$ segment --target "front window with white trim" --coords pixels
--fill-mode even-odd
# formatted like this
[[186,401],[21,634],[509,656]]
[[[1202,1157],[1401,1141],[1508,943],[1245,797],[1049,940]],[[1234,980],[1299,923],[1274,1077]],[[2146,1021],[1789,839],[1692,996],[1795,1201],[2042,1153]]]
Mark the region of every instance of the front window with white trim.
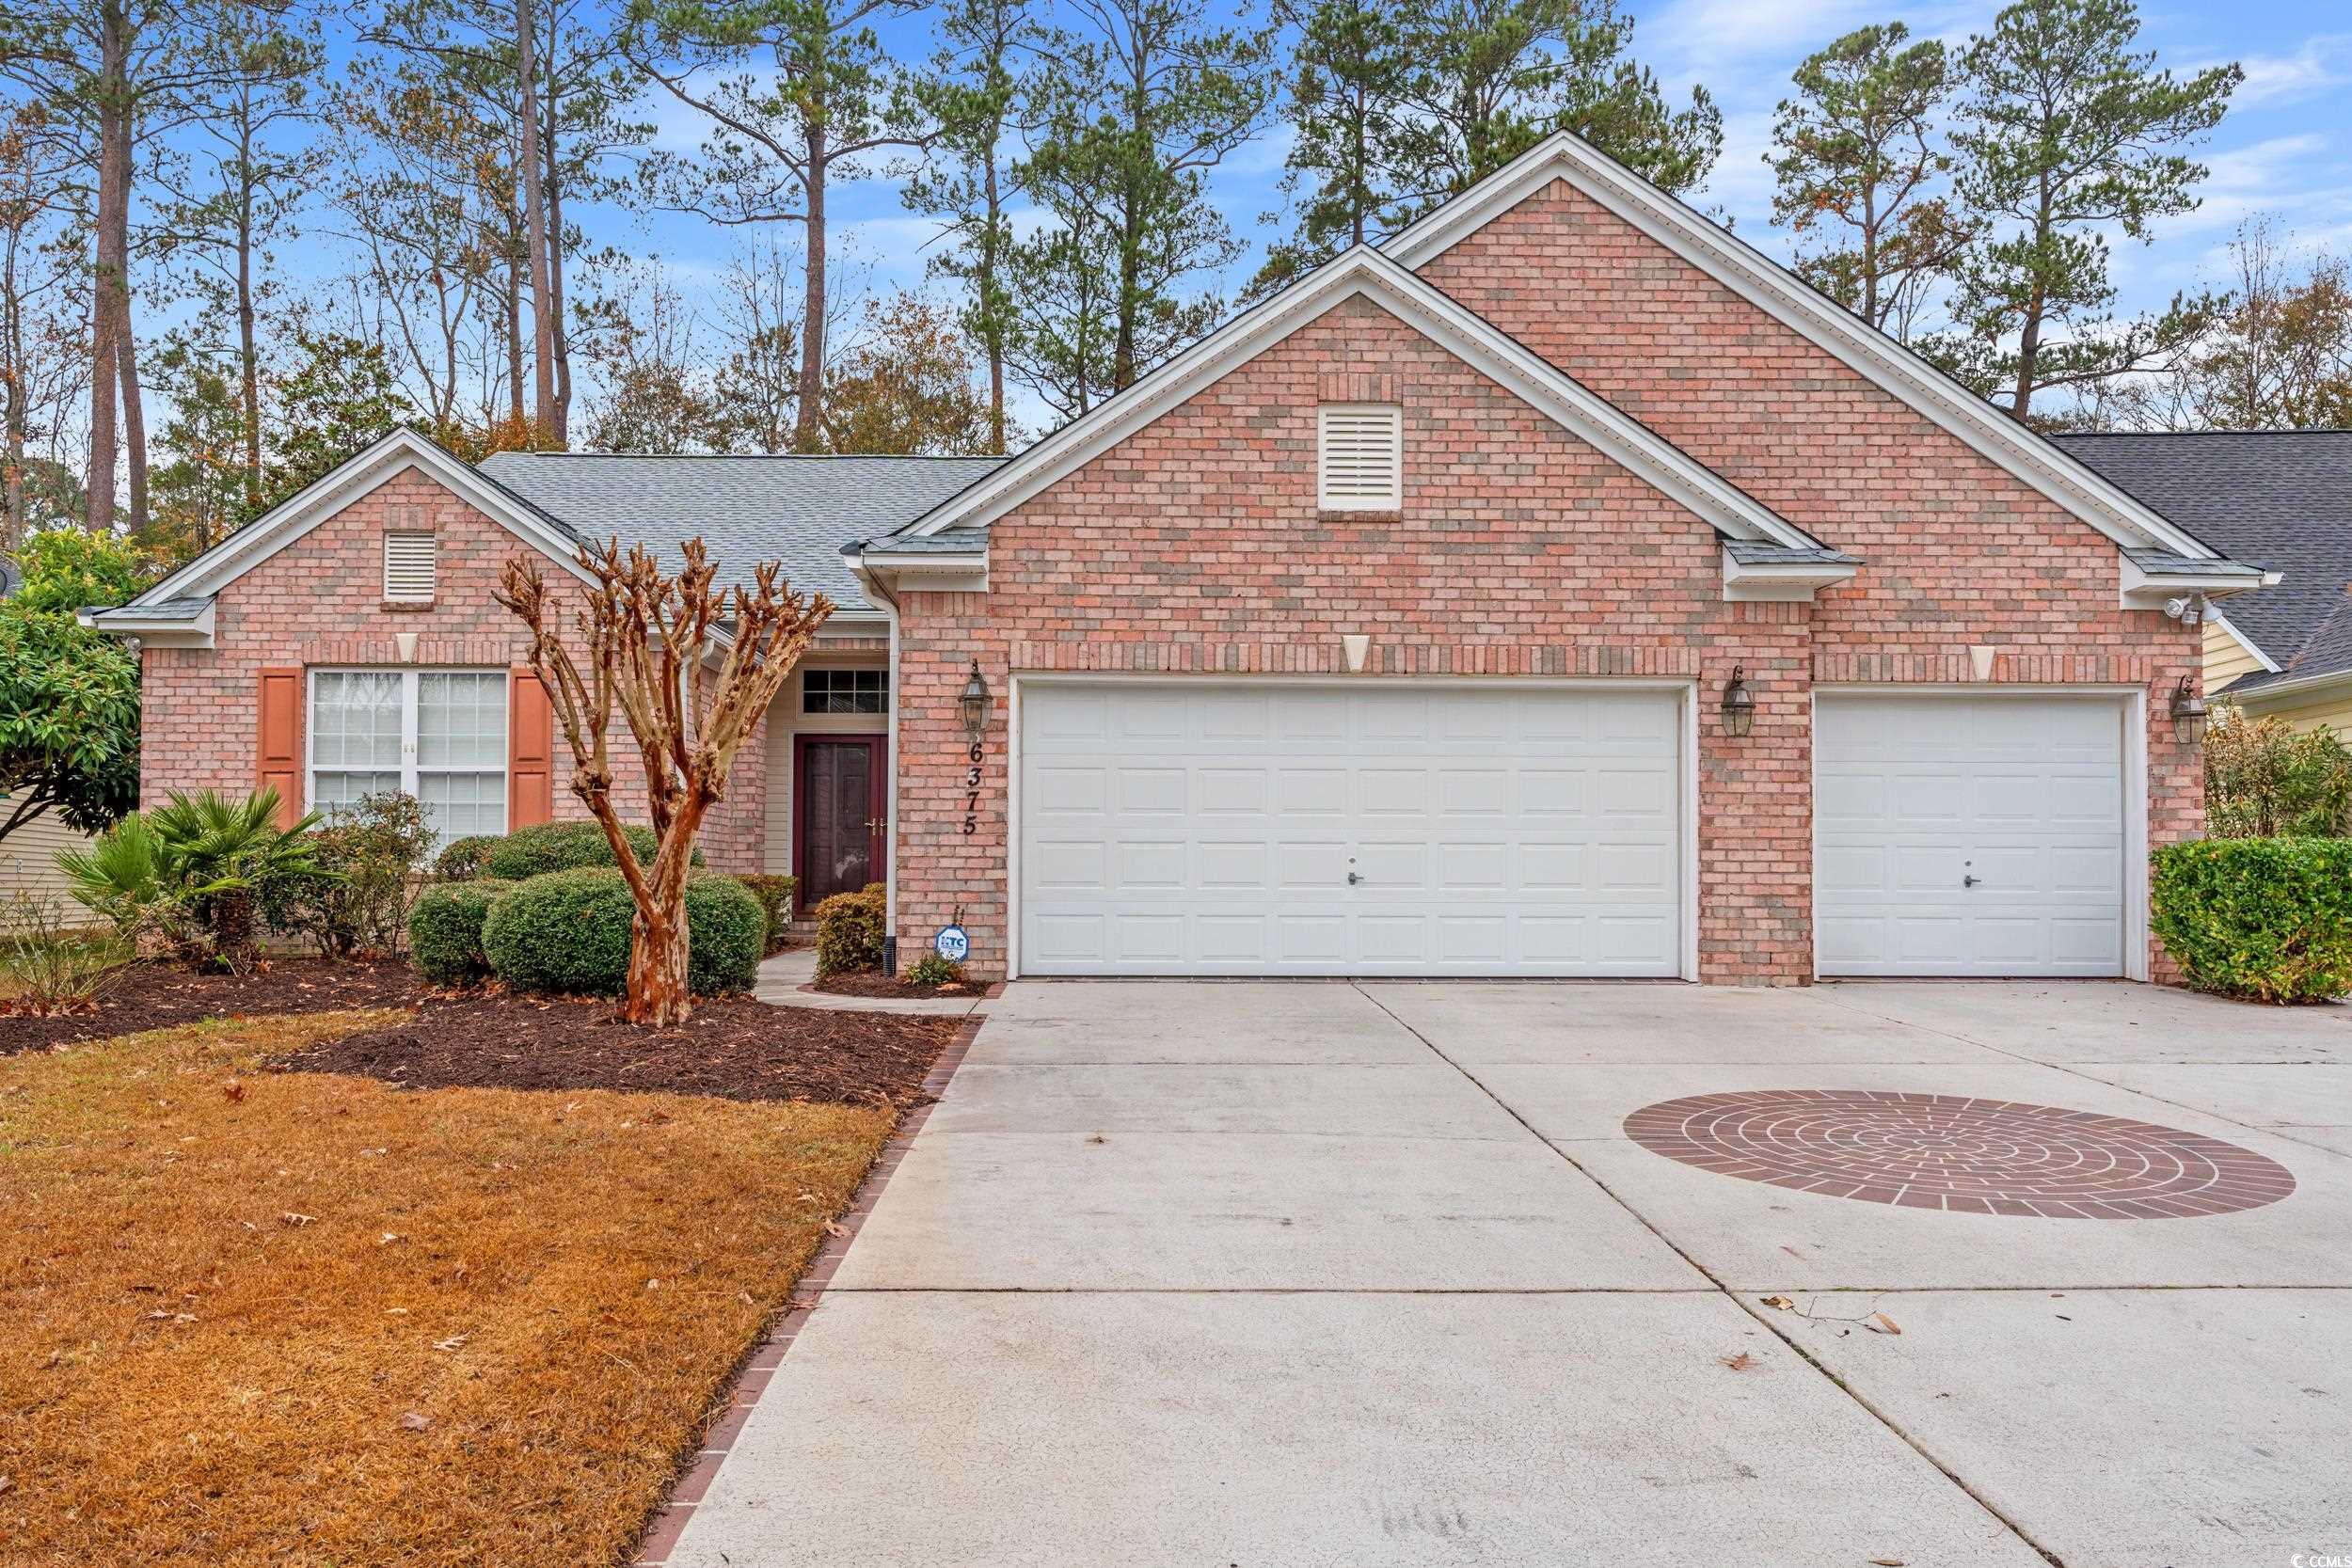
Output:
[[507,676],[504,671],[320,671],[311,673],[309,735],[311,805],[325,813],[350,806],[368,794],[397,790],[417,798],[437,840],[506,831]]
[[1318,507],[1322,510],[1357,511],[1398,511],[1402,504],[1402,408],[1384,404],[1324,404],[1318,410]]

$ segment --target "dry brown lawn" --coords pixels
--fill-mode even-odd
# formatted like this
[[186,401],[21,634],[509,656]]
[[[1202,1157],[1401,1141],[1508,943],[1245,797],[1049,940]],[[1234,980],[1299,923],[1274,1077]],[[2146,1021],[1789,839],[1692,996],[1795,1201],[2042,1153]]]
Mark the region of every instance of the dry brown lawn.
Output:
[[890,1130],[887,1111],[605,1091],[398,1090],[364,1078],[256,1071],[261,1059],[385,1019],[381,1014],[325,1014],[189,1026],[0,1063],[0,1563],[18,1565],[268,1564],[342,1568],[389,1563],[582,1568],[614,1562],[632,1542],[726,1375],[762,1330]]

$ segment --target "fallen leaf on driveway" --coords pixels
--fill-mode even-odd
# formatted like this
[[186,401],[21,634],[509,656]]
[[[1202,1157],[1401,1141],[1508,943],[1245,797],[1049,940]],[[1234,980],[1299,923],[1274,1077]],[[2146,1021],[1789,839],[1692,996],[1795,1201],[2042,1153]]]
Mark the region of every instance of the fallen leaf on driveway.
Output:
[[1872,1332],[1899,1337],[1903,1332],[1896,1322],[1883,1312],[1874,1312],[1870,1317],[1863,1320],[1863,1326]]
[[1905,1560],[1894,1559],[1874,1559],[1869,1560],[1874,1568],[1905,1568]]
[[1791,1311],[1795,1310],[1795,1303],[1786,1295],[1773,1294],[1760,1298],[1762,1304],[1779,1310]]
[[1756,1364],[1749,1353],[1741,1352],[1735,1354],[1719,1357],[1719,1361],[1727,1369],[1737,1371],[1750,1370]]

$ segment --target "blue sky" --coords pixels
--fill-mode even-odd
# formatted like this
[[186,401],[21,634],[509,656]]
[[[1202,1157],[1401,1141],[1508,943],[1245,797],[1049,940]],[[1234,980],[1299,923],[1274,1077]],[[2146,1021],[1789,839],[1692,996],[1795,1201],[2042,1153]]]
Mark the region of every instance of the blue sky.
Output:
[[[2143,40],[2175,71],[2236,58],[2249,77],[2203,157],[2211,169],[2200,212],[2164,224],[2153,246],[2120,245],[2114,271],[2126,310],[2157,309],[2175,290],[2223,281],[2226,244],[2245,217],[2270,214],[2302,245],[2352,248],[2352,15],[2336,0],[2246,5],[2208,0],[2144,9]],[[1774,108],[1798,60],[1841,33],[1867,22],[1903,19],[1915,34],[1961,42],[1988,24],[1998,7],[1987,0],[1891,6],[1880,0],[1670,0],[1634,6],[1634,52],[1680,99],[1693,83],[1708,86],[1723,110],[1726,146],[1708,185],[1692,199],[1729,215],[1744,237],[1779,256],[1789,247],[1769,219],[1772,179],[1763,161]],[[895,182],[876,180],[834,192],[836,246],[875,289],[920,285],[933,226],[902,207]],[[609,244],[633,255],[660,254],[689,289],[715,275],[745,240],[740,230],[717,230],[692,218],[609,209],[582,211],[592,247]],[[1260,217],[1277,207],[1284,140],[1279,124],[1216,172],[1214,197],[1249,249],[1225,280],[1229,293],[1254,270],[1262,244],[1279,233]],[[665,100],[646,102],[662,145],[691,151],[703,134],[695,112]],[[885,40],[914,61],[930,51],[921,15],[892,24]],[[334,267],[333,242],[315,232],[288,259],[303,269]]]

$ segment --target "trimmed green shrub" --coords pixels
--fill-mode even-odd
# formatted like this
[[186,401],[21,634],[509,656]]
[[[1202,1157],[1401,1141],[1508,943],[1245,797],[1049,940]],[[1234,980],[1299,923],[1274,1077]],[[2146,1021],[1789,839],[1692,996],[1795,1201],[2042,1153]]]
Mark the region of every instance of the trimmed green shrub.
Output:
[[2244,838],[2205,840],[2164,847],[2153,855],[2152,922],[2155,932],[2193,986],[2202,990],[2270,1003],[2318,1002],[2352,991],[2352,840],[2334,838]]
[[501,842],[500,835],[469,835],[453,839],[443,847],[434,862],[434,875],[443,882],[456,882],[473,879],[484,875],[483,863],[492,848]]
[[904,976],[906,983],[914,987],[931,988],[964,982],[964,973],[961,965],[933,952],[926,954],[908,969]]
[[491,971],[483,944],[483,929],[490,905],[516,884],[490,879],[474,879],[439,884],[423,891],[410,911],[406,924],[413,964],[426,978],[442,987],[458,987],[484,979]]
[[[516,989],[552,992],[614,995],[624,990],[629,958],[634,902],[617,868],[586,867],[532,877],[492,901],[482,927],[482,947],[492,973]],[[695,994],[710,995],[747,990],[755,976],[765,923],[757,900],[732,878],[706,876],[690,879],[686,891],[690,948],[689,986]]]
[[[615,857],[600,825],[591,822],[545,823],[520,829],[492,842],[480,860],[480,873],[499,879],[522,880],[554,872],[587,867],[615,865]],[[640,864],[650,864],[659,847],[653,832],[645,827],[632,826],[625,831]]]
[[881,971],[886,921],[885,884],[873,882],[859,892],[835,895],[818,903],[813,912],[818,924],[818,975]]
[[797,879],[787,875],[744,874],[736,878],[761,904],[766,924],[763,953],[771,955],[781,949],[790,918],[792,899],[797,886]]

